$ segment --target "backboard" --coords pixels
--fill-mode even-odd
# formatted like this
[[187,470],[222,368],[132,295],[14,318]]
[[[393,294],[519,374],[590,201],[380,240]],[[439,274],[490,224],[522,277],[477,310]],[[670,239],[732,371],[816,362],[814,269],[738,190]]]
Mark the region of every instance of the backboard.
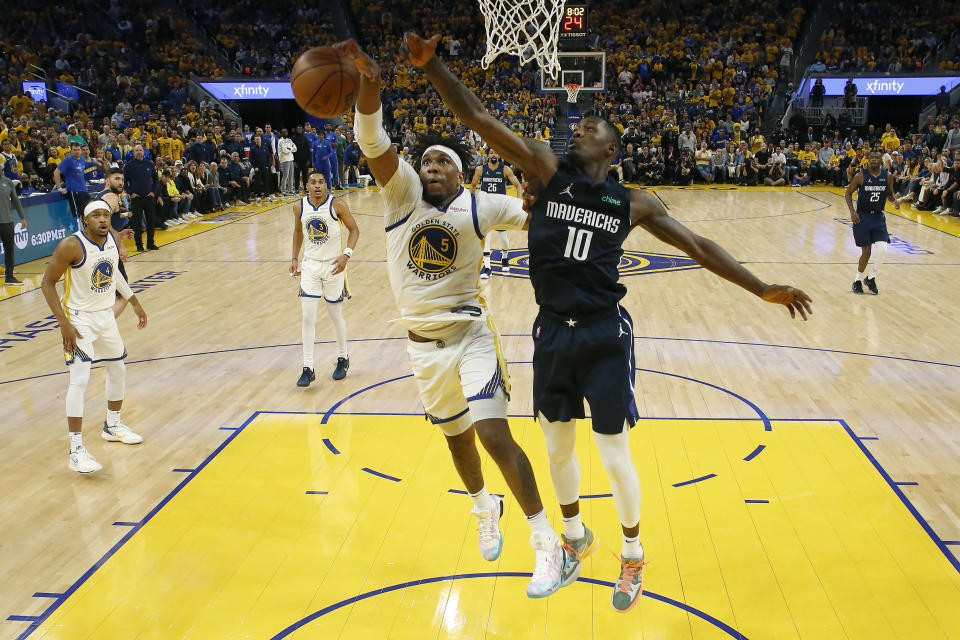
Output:
[[540,73],[540,90],[544,92],[550,92],[565,93],[564,84],[575,83],[582,85],[581,93],[600,92],[605,91],[605,52],[579,52],[558,52],[558,60],[561,70],[555,81],[548,74]]

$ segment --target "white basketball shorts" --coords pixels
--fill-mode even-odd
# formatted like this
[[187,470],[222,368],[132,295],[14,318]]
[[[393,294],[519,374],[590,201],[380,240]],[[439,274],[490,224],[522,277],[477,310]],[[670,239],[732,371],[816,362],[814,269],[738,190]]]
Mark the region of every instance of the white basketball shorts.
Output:
[[407,349],[422,404],[429,420],[449,436],[459,435],[468,429],[475,421],[494,418],[506,419],[506,409],[509,391],[508,373],[499,337],[492,319],[488,317],[483,320],[467,322],[466,330],[450,340],[433,340],[429,342],[408,341]]
[[334,261],[320,261],[309,259],[304,259],[301,266],[300,287],[300,297],[322,298],[331,303],[338,303],[350,297],[347,287],[345,270],[335,275],[331,273],[333,268]]
[[67,365],[72,364],[75,358],[80,360],[94,363],[98,362],[124,359],[127,354],[114,315],[113,308],[96,311],[78,311],[67,309],[68,321],[77,329],[80,335],[76,340],[76,348],[73,354],[64,353]]

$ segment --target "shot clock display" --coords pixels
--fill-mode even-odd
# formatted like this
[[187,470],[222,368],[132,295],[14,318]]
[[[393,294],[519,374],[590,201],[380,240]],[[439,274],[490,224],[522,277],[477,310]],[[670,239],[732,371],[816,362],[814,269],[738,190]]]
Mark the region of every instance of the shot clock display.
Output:
[[579,38],[587,35],[588,31],[588,9],[587,5],[577,4],[567,4],[564,9],[564,13],[560,25],[560,34],[561,38]]

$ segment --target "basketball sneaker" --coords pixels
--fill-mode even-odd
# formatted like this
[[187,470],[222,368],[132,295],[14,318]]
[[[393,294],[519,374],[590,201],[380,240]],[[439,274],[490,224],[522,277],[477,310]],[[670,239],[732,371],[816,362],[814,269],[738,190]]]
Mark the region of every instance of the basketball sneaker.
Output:
[[476,517],[478,525],[478,541],[481,554],[486,561],[494,561],[499,557],[502,549],[503,538],[498,526],[503,512],[503,500],[498,496],[491,496],[492,504],[491,508],[483,511],[471,510],[472,514]]
[[852,286],[853,293],[860,295],[864,293],[863,288],[862,282],[856,279]]
[[868,277],[864,281],[870,293],[877,296],[879,292],[876,283],[875,278]]
[[627,612],[637,604],[642,593],[642,570],[646,563],[641,559],[624,558],[620,556],[621,571],[614,587],[611,602],[614,609],[619,612]]
[[539,532],[533,532],[530,541],[535,553],[535,564],[531,579],[526,589],[527,596],[531,598],[541,598],[549,596],[561,587],[562,579],[562,573],[567,553],[556,536],[552,536]]
[[307,367],[303,367],[303,370],[295,386],[302,387],[308,387],[315,379],[315,374],[312,368]]
[[104,440],[112,442],[119,442],[131,445],[142,443],[143,437],[135,433],[122,423],[112,427],[108,426],[105,420],[101,432],[101,436]]
[[504,260],[501,264],[501,272],[506,273],[510,273],[510,265],[505,261]]
[[481,268],[480,274],[480,278],[485,280],[491,278],[492,269],[485,266]]
[[342,358],[338,357],[336,367],[331,377],[335,380],[340,380],[345,378],[350,364],[348,358]]
[[561,577],[561,587],[566,586],[578,579],[582,566],[582,561],[597,547],[598,539],[588,527],[584,526],[585,535],[578,539],[570,539],[561,533],[561,539],[566,552],[565,561]]
[[24,283],[12,275],[6,275],[4,281],[4,285],[9,286],[23,286]]
[[70,470],[83,474],[89,474],[101,470],[102,467],[82,445],[75,451],[70,453],[68,466]]

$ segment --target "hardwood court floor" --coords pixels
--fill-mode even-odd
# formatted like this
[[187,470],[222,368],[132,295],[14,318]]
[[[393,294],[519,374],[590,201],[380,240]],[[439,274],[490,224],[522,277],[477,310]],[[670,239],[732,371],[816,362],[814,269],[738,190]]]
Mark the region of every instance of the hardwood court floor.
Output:
[[[103,412],[103,373],[96,369],[87,395],[85,443],[106,469],[88,478],[67,471],[63,410],[67,378],[41,293],[29,289],[0,302],[0,402],[5,414],[0,430],[8,460],[0,507],[1,636],[41,638],[695,638],[960,638],[960,472],[960,402],[956,397],[960,351],[954,326],[959,307],[953,284],[959,275],[957,224],[887,215],[893,241],[874,297],[849,294],[856,258],[841,196],[832,189],[656,189],[674,216],[720,243],[764,279],[803,287],[815,300],[815,316],[805,324],[706,272],[640,230],[630,236],[622,269],[635,326],[641,422],[630,437],[644,490],[641,530],[649,561],[643,602],[626,616],[613,613],[608,603],[618,541],[615,511],[585,423],[579,431],[585,518],[602,539],[580,582],[541,602],[522,595],[531,563],[526,524],[508,496],[504,554],[496,564],[483,562],[476,550],[474,526],[441,438],[422,418],[406,359],[385,274],[380,198],[372,189],[347,195],[363,233],[349,272],[354,298],[345,306],[352,366],[346,381],[329,380],[336,356],[322,311],[318,325],[317,382],[307,390],[295,388],[300,361],[298,285],[287,275],[292,206],[158,236],[162,250],[132,257],[127,267],[151,320],[141,332],[129,310],[119,320],[129,353],[125,421],[147,437],[138,448],[105,443],[95,433]],[[540,433],[530,415],[530,328],[536,309],[524,275],[524,235],[512,232],[511,277],[496,276],[484,285],[512,365],[514,430],[534,464],[550,518],[560,526]],[[502,493],[503,481],[487,461],[488,487]],[[39,262],[17,272],[42,272]]]

